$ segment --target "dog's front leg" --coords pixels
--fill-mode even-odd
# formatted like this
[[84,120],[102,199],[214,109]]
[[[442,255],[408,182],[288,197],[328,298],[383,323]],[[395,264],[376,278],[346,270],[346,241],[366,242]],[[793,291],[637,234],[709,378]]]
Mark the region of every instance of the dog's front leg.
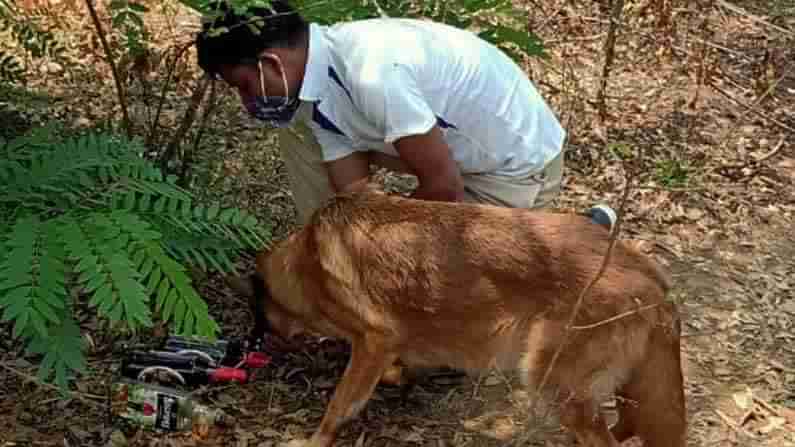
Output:
[[337,386],[321,423],[308,445],[312,447],[327,447],[331,446],[340,427],[360,412],[370,398],[374,389],[385,370],[394,363],[399,356],[392,352],[384,339],[378,336],[366,336],[352,341],[352,351],[350,360],[340,382]]

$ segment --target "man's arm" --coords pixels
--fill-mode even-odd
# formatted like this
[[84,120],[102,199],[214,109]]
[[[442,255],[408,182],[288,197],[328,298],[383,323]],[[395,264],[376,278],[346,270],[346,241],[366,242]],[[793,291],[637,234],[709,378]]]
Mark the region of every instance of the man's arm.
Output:
[[367,153],[357,151],[338,159],[326,163],[330,182],[336,192],[350,192],[360,187],[365,184],[369,177],[369,157]]
[[413,198],[425,200],[442,201],[462,201],[464,196],[464,183],[459,169],[451,154],[450,148],[444,140],[438,126],[434,125],[428,133],[403,137],[395,141],[394,145],[402,160],[414,173],[418,177],[419,185],[412,195]]

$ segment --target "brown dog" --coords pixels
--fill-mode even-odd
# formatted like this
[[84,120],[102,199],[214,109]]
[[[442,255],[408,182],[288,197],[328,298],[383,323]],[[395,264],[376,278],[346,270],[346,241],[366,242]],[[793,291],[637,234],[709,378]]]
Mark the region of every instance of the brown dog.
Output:
[[[449,366],[475,373],[494,366],[504,369],[518,369],[534,391],[564,336],[573,306],[585,285],[597,274],[609,244],[608,231],[583,216],[468,204],[420,201],[371,191],[337,196],[316,213],[306,226],[258,257],[256,290],[273,331],[287,338],[306,330],[350,341],[352,356],[317,431],[308,443],[312,446],[331,446],[340,427],[357,414],[367,402],[379,380],[389,380],[397,360],[411,367]],[[587,295],[574,325],[594,327],[573,329],[550,375],[545,395],[556,394],[561,423],[573,431],[582,446],[607,447],[638,434],[648,447],[684,447],[686,419],[679,339],[679,320],[675,306],[665,300],[670,281],[655,263],[618,241],[606,272]],[[620,423],[610,431],[598,410],[600,402],[618,395]],[[595,324],[625,313],[629,314],[604,324]]]

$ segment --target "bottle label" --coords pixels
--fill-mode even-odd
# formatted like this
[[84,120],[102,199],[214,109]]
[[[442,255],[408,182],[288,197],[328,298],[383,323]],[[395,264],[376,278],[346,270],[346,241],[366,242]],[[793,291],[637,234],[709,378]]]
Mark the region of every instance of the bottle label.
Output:
[[157,414],[155,424],[155,428],[169,431],[173,431],[177,430],[177,421],[180,402],[178,397],[172,395],[161,393],[157,393]]
[[181,394],[178,390],[146,383],[123,380],[114,384],[111,393],[111,412],[113,416],[150,429],[170,431],[178,431],[186,429],[180,426],[180,413],[190,406],[189,398]]

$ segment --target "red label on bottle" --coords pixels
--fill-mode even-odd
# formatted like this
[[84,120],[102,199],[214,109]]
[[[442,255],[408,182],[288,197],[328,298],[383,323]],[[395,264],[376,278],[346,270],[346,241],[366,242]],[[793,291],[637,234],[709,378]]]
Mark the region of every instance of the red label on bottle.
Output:
[[256,352],[252,353],[249,353],[246,359],[245,363],[247,367],[254,368],[262,368],[270,363],[270,357],[263,353]]
[[214,382],[231,382],[229,381],[245,382],[247,379],[247,374],[245,370],[234,368],[218,368],[212,373],[211,380]]

